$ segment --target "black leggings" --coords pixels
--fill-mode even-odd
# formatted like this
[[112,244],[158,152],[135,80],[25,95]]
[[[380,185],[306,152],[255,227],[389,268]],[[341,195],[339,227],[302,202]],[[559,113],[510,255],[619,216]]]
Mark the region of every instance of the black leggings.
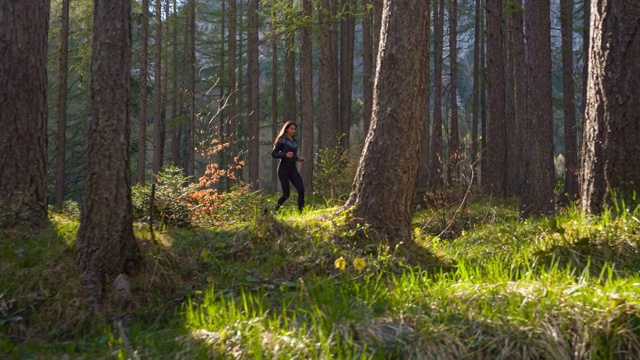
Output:
[[280,180],[283,192],[283,195],[279,198],[277,202],[278,206],[280,206],[289,198],[290,194],[290,181],[296,189],[298,193],[298,209],[302,210],[304,206],[304,188],[302,179],[300,174],[295,166],[289,166],[280,164],[278,168],[278,176]]

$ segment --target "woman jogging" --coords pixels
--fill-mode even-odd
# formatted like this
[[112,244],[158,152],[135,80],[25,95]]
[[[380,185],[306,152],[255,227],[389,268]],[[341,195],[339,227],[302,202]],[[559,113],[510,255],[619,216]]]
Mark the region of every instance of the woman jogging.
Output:
[[304,188],[302,178],[296,167],[296,162],[304,163],[304,159],[297,156],[298,146],[298,142],[294,138],[296,133],[297,125],[291,121],[287,121],[282,128],[275,140],[273,149],[271,154],[274,159],[280,159],[277,172],[283,190],[283,194],[278,200],[275,210],[277,211],[281,206],[290,196],[290,181],[298,192],[298,210],[302,211],[304,204]]

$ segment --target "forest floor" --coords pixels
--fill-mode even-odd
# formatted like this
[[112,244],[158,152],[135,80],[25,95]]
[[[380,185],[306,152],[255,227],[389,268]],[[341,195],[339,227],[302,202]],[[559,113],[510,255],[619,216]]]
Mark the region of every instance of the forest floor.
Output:
[[144,257],[142,269],[132,277],[133,301],[125,317],[106,308],[104,316],[91,315],[82,296],[74,246],[78,216],[52,212],[47,229],[36,234],[18,229],[0,234],[0,358],[60,358],[202,359],[213,358],[343,359],[366,358],[443,359],[640,359],[640,211],[612,211],[597,217],[587,216],[573,209],[559,210],[556,216],[520,220],[514,204],[478,198],[462,208],[453,206],[436,210],[420,210],[414,215],[414,243],[391,246],[372,242],[366,227],[348,228],[332,207],[318,207],[299,215],[288,207],[276,215],[257,211],[245,220],[213,228],[161,229],[151,233],[145,223],[133,225]]

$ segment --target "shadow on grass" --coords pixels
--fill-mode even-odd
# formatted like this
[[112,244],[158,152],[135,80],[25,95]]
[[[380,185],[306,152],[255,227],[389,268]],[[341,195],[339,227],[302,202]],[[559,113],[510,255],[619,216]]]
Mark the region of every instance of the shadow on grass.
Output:
[[601,239],[587,238],[582,238],[575,242],[567,244],[555,245],[548,250],[535,252],[536,262],[546,268],[556,266],[559,268],[568,268],[575,269],[576,276],[588,271],[591,276],[600,276],[606,269],[613,270],[614,276],[624,276],[628,274],[637,274],[640,269],[640,255],[638,251],[638,244],[630,241],[622,240],[614,241]]

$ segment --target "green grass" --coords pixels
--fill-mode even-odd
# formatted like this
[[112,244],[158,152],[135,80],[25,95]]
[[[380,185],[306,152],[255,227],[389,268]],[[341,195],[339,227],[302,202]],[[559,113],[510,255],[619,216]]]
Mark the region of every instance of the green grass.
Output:
[[477,199],[457,213],[456,207],[421,210],[414,218],[414,243],[393,247],[370,242],[366,228],[351,229],[333,215],[337,208],[314,207],[299,215],[294,207],[285,207],[276,215],[255,210],[245,222],[214,229],[168,229],[156,232],[156,243],[143,223],[134,225],[145,259],[142,273],[133,279],[136,302],[130,321],[124,323],[125,337],[110,318],[95,319],[86,310],[75,262],[73,243],[78,219],[60,214],[52,214],[50,227],[38,235],[18,230],[0,235],[0,271],[0,306],[0,355],[16,358],[46,358],[67,355],[88,358],[148,358],[353,359],[368,358],[447,359],[640,359],[640,223],[637,212],[620,210],[597,217],[586,216],[571,208],[553,217],[519,220],[514,204]]

